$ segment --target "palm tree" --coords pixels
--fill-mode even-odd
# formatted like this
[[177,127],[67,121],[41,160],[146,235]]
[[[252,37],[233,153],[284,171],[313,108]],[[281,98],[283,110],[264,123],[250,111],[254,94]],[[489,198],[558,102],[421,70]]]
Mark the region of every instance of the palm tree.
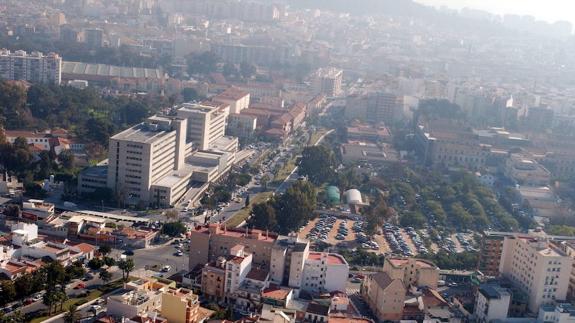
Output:
[[70,305],[68,308],[68,310],[64,317],[64,322],[67,323],[73,323],[79,320],[77,306],[75,305]]
[[129,277],[129,273],[134,270],[135,265],[133,259],[129,258],[131,259],[124,260],[120,260],[117,265],[118,265],[118,268],[122,270],[123,280],[126,281],[127,281]]

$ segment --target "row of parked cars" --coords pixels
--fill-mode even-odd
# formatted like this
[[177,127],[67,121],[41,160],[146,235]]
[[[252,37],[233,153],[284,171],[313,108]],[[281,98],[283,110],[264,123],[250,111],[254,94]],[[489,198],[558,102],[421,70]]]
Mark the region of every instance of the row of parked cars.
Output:
[[389,245],[393,252],[398,254],[402,254],[409,257],[414,256],[413,252],[411,250],[402,235],[399,227],[387,223],[384,224],[385,237]]
[[307,238],[313,241],[320,241],[327,242],[329,233],[332,229],[336,221],[336,218],[332,216],[320,218],[313,228],[312,228],[307,236]]
[[477,249],[472,246],[471,243],[467,237],[462,233],[457,233],[456,236],[457,240],[458,240],[465,251],[477,251]]
[[428,250],[423,243],[423,242],[418,232],[412,227],[406,227],[405,229],[406,233],[410,236],[413,242],[419,253],[428,253]]

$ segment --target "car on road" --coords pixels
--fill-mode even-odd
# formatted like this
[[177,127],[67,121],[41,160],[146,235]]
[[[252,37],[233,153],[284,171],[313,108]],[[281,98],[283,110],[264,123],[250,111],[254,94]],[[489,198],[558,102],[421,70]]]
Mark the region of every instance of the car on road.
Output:
[[86,287],[87,286],[83,283],[79,283],[73,288],[76,289],[85,289]]
[[169,265],[164,265],[166,266],[162,267],[161,271],[163,272],[167,272],[171,270],[171,266]]
[[178,251],[173,254],[178,257],[179,257],[183,256],[183,252],[182,251]]
[[124,255],[129,256],[133,256],[134,254],[135,253],[131,250],[127,250],[123,252]]

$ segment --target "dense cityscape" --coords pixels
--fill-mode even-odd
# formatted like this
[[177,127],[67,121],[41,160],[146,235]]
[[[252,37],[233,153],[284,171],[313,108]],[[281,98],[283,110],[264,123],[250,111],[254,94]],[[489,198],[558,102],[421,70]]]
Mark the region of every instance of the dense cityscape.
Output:
[[567,21],[547,22],[531,16],[429,6],[408,0],[0,0],[0,323],[40,322],[155,323],[249,322],[306,323],[451,322],[575,322],[575,64],[573,25]]

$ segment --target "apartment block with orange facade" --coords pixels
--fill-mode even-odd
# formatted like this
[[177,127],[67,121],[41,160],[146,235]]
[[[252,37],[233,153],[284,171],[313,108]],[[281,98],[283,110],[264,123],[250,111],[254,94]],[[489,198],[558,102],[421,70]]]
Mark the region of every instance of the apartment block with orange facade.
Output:
[[259,230],[253,229],[237,230],[239,229],[228,229],[217,224],[209,224],[211,225],[197,227],[191,230],[190,234],[191,244],[194,248],[190,248],[189,261],[189,268],[192,269],[199,265],[203,265],[211,261],[215,261],[218,257],[222,256],[227,257],[235,246],[240,245],[244,246],[244,250],[252,255],[254,264],[263,268],[269,268],[273,245],[278,235]]

